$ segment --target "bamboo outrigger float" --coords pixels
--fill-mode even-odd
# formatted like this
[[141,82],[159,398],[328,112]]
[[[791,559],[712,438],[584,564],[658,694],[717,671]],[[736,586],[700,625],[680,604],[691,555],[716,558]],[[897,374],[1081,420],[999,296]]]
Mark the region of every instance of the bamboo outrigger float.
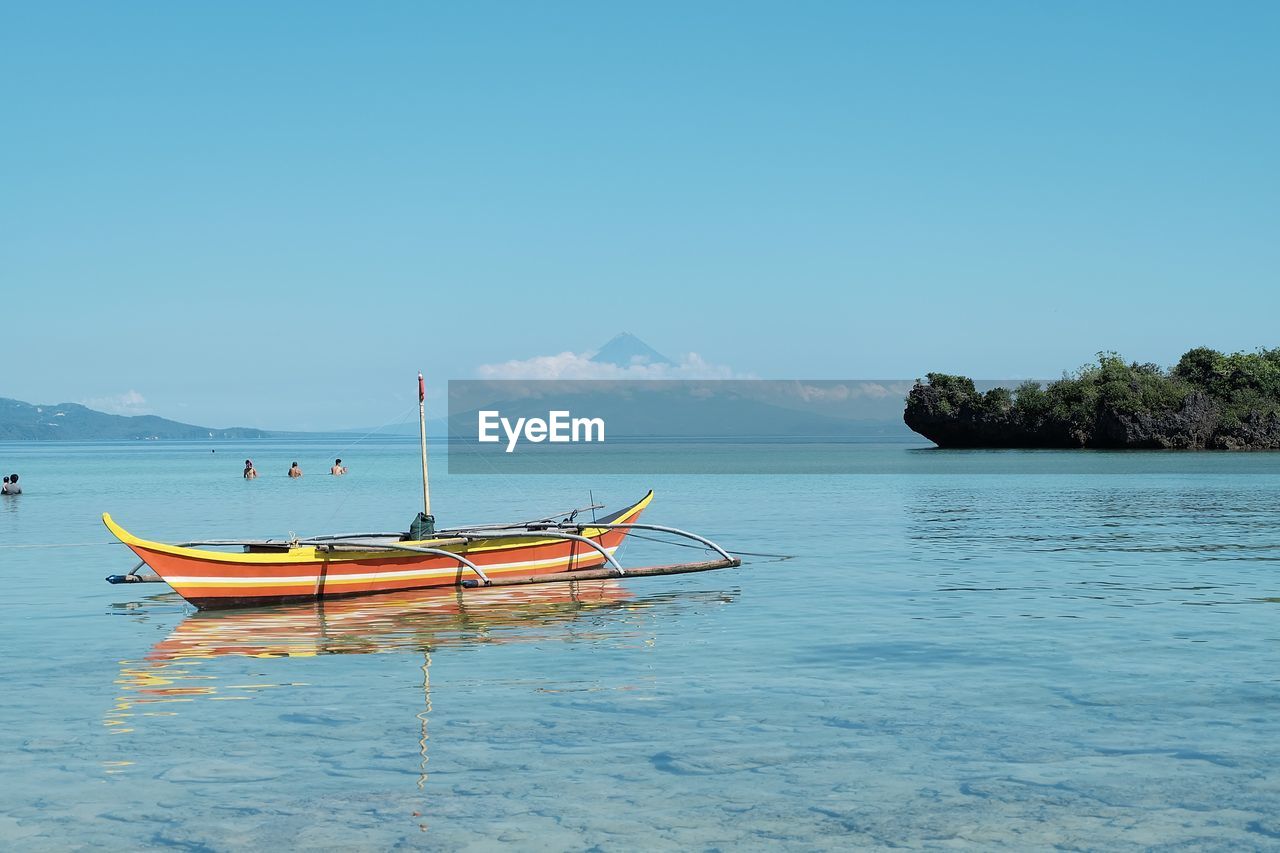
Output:
[[[426,461],[424,387],[419,373],[425,508],[408,532],[331,535],[289,540],[206,540],[172,545],[143,539],[122,528],[105,512],[101,518],[110,531],[142,560],[129,574],[107,577],[112,584],[145,580],[138,572],[144,564],[198,609],[254,606],[441,587],[500,586],[693,572],[740,566],[741,561],[710,540],[677,528],[639,523],[638,518],[653,499],[652,490],[634,504],[598,520],[577,521],[578,513],[601,508],[597,505],[524,522],[478,525],[437,530],[431,513]],[[685,538],[718,555],[716,560],[624,569],[614,555],[630,531],[639,529]],[[240,552],[212,549],[238,547]]]

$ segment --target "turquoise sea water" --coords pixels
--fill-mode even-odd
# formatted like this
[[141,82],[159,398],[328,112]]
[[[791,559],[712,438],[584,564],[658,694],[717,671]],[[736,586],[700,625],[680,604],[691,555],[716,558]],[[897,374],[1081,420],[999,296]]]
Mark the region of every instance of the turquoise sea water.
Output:
[[[1234,849],[1280,847],[1280,783],[1272,772],[1280,746],[1280,563],[1280,455],[943,453],[903,444],[844,447],[867,461],[865,475],[449,476],[433,457],[433,507],[442,524],[515,519],[601,500],[616,508],[656,488],[646,520],[694,529],[751,556],[743,569],[694,575],[272,609],[200,616],[161,585],[107,586],[102,577],[132,568],[131,554],[110,540],[97,518],[104,509],[140,536],[169,540],[403,529],[420,499],[415,442],[324,443],[0,445],[0,468],[21,473],[26,494],[0,503],[0,575],[6,588],[0,626],[0,847],[24,850],[172,847],[195,850],[281,849],[821,849],[883,847]],[[621,553],[632,566],[694,555],[637,539]],[[345,479],[323,474],[337,454],[351,467]],[[247,455],[263,475],[252,483],[239,478]],[[298,482],[284,476],[294,458],[308,474]]]

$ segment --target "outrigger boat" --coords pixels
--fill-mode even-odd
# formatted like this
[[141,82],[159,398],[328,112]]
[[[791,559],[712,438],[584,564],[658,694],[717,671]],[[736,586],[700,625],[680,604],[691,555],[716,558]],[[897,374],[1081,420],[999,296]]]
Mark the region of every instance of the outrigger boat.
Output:
[[[423,378],[419,374],[419,387],[424,493],[424,508],[408,532],[330,535],[288,540],[211,540],[169,544],[146,540],[131,534],[104,512],[103,522],[141,561],[129,574],[108,576],[110,583],[131,583],[149,579],[137,573],[145,565],[197,609],[256,606],[431,588],[493,586],[697,572],[739,566],[742,562],[707,538],[677,528],[641,523],[637,520],[653,498],[652,490],[635,504],[597,520],[577,520],[579,513],[602,508],[596,505],[529,521],[436,529],[428,488]],[[614,555],[629,532],[638,528],[689,539],[718,555],[716,560],[624,569]],[[240,548],[239,553],[212,548]]]
[[[653,498],[652,491],[634,505],[596,521],[576,521],[576,511],[557,517],[517,523],[445,529],[426,539],[406,539],[402,532],[327,536],[291,540],[213,540],[172,545],[146,540],[129,533],[104,512],[103,521],[111,532],[143,561],[131,574],[110,576],[108,582],[123,583],[144,580],[137,572],[143,564],[198,609],[251,606],[438,587],[504,586],[517,584],[695,572],[741,565],[739,560],[705,538],[673,528],[638,523],[640,514]],[[692,539],[718,554],[719,560],[624,569],[614,555],[632,529],[652,530]],[[242,552],[217,551],[212,547],[239,547]]]

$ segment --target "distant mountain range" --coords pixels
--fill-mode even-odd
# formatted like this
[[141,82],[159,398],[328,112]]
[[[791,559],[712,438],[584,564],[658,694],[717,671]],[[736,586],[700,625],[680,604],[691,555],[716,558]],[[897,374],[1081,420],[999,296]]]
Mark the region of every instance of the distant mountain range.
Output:
[[264,430],[248,428],[215,429],[178,422],[155,416],[119,416],[96,411],[79,404],[36,405],[8,398],[0,398],[0,440],[188,440],[265,438],[274,434]]

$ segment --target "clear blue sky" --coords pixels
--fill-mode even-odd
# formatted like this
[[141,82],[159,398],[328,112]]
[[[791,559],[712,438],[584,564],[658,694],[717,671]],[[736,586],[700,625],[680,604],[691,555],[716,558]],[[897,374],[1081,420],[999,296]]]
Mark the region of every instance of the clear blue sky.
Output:
[[1104,349],[1164,364],[1200,343],[1230,350],[1280,345],[1280,3],[746,3],[0,3],[0,272],[4,329],[0,395],[38,402],[104,400],[135,391],[147,411],[205,425],[312,429],[378,424],[413,406],[414,372],[425,367],[434,381],[475,376],[479,365],[596,347],[624,328],[666,353],[696,352],[710,362],[761,377],[900,378],[941,370],[981,376],[1053,376]]

